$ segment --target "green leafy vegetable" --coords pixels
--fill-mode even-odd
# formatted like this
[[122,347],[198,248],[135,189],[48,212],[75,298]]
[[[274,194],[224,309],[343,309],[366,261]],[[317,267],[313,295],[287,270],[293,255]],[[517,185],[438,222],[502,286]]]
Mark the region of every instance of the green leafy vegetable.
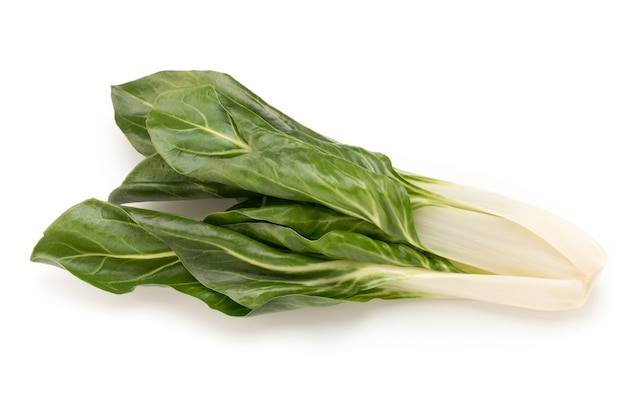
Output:
[[418,242],[412,223],[411,204],[406,190],[400,181],[367,169],[343,158],[332,155],[288,135],[265,129],[250,129],[243,137],[239,131],[239,125],[214,97],[215,91],[212,87],[195,87],[168,91],[159,96],[147,120],[148,130],[154,146],[167,163],[180,173],[201,181],[214,181],[260,194],[298,201],[319,203],[341,212],[369,221],[392,235],[414,244]]
[[[116,121],[131,143],[145,157],[110,196],[108,203],[90,199],[66,211],[47,229],[32,253],[32,260],[57,265],[98,288],[115,293],[126,293],[141,285],[164,285],[202,300],[213,309],[235,316],[374,299],[441,297],[463,298],[543,310],[569,309],[583,305],[606,260],[603,250],[580,229],[547,212],[495,194],[394,169],[386,155],[342,144],[304,126],[274,108],[226,74],[209,71],[165,71],[111,88]],[[204,220],[119,204],[147,201],[197,199],[202,198],[236,198],[239,202],[227,211],[207,213]]]
[[252,208],[234,208],[226,212],[213,213],[205,218],[206,222],[235,230],[261,241],[292,252],[318,255],[330,259],[338,259],[406,266],[418,266],[434,270],[460,272],[448,260],[386,237],[381,231],[364,221],[335,212],[323,206],[288,203]]
[[244,315],[250,313],[248,309],[234,302],[227,297],[202,285],[187,271],[171,248],[136,224],[121,207],[95,200],[88,200],[71,208],[63,214],[45,231],[43,236],[34,249],[31,257],[33,261],[57,265],[67,270],[81,279],[99,288],[117,294],[128,293],[138,286],[145,285],[158,285],[167,286],[186,294],[199,298],[211,307],[231,315]]
[[128,175],[122,184],[109,195],[109,201],[120,204],[136,202],[197,199],[208,198],[235,198],[252,197],[256,194],[238,188],[214,182],[204,182],[180,174],[170,168],[160,155],[155,154],[142,160]]

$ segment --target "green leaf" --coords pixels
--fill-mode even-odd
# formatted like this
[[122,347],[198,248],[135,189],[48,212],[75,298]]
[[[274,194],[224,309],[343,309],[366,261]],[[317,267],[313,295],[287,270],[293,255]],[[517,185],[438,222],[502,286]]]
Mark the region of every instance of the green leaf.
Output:
[[250,197],[256,194],[234,187],[225,185],[215,182],[205,182],[177,173],[159,155],[155,154],[144,159],[130,172],[121,185],[110,194],[109,201],[118,204],[148,201],[160,201],[190,199],[219,198],[229,198]]
[[310,205],[284,204],[252,208],[245,208],[210,214],[205,218],[205,222],[226,227],[253,238],[288,251],[299,253],[317,255],[330,259],[377,263],[404,266],[417,266],[433,270],[459,272],[456,268],[445,259],[402,243],[384,241],[361,233],[359,229],[370,232],[372,227],[367,227],[368,223],[331,211],[324,207]]
[[210,86],[221,92],[222,96],[244,104],[246,108],[251,109],[256,117],[278,130],[286,132],[300,132],[305,136],[309,136],[322,141],[330,141],[298,123],[265,102],[260,98],[228,75],[213,71],[162,71],[124,84],[112,86],[111,96],[115,112],[115,120],[128,139],[139,152],[147,156],[155,152],[145,124],[148,115],[159,95],[168,91],[180,88],[199,86]]
[[343,145],[306,127],[268,104],[258,96],[227,74],[211,71],[162,71],[125,84],[112,86],[112,99],[115,111],[115,118],[118,125],[138,151],[145,155],[150,155],[155,152],[146,125],[146,120],[158,97],[163,93],[182,88],[193,87],[208,87],[213,90],[212,95],[233,117],[237,118],[242,129],[249,127],[259,127],[285,133],[301,141],[312,145],[332,155],[339,156],[375,172],[390,176],[397,177],[389,159],[383,154],[370,152],[358,147]]
[[217,212],[209,214],[206,218],[206,222],[217,225],[224,225],[247,222],[266,222],[278,224],[291,228],[310,239],[317,239],[330,232],[337,230],[358,233],[375,239],[396,242],[393,238],[371,223],[330,209],[322,205],[302,203],[266,197],[257,197],[248,199],[224,212]]
[[59,217],[46,231],[35,247],[31,257],[32,261],[52,264],[65,269],[84,281],[101,289],[117,294],[128,293],[138,286],[145,285],[155,285],[166,286],[199,299],[211,307],[229,315],[239,316],[248,314],[250,310],[234,302],[224,295],[207,288],[198,282],[184,267],[173,251],[159,239],[148,233],[131,220],[124,210],[116,206],[93,199],[79,204],[71,208]]
[[[419,245],[413,224],[410,199],[402,183],[388,176],[374,172],[341,157],[328,154],[289,136],[271,130],[257,129],[247,131],[245,137],[240,135],[237,123],[212,97],[214,90],[209,87],[198,87],[170,91],[162,94],[156,102],[146,122],[154,145],[164,160],[178,172],[204,182],[216,182],[264,195],[303,202],[319,203],[339,212],[369,221],[390,235],[414,245]],[[208,120],[219,120],[209,126]]]
[[277,303],[283,307],[326,304],[328,299],[366,301],[373,298],[418,297],[417,293],[400,292],[384,287],[387,283],[407,279],[416,271],[423,273],[422,268],[405,268],[379,264],[334,260],[330,261],[295,253],[281,251],[237,232],[195,220],[171,214],[129,207],[124,207],[132,219],[143,228],[156,236],[169,246],[198,281],[212,289],[251,309],[260,309],[269,302]]
[[288,134],[290,142],[298,142],[312,146],[324,153],[345,159],[370,171],[394,178],[402,179],[394,170],[390,160],[383,154],[371,152],[359,147],[350,146],[341,144],[302,125],[273,108],[269,106],[257,96],[251,93],[232,78],[225,76],[218,79],[213,86],[215,97],[235,122],[242,136],[246,136],[248,132],[253,132],[257,130],[264,130],[273,131],[279,137],[281,133]]
[[[199,154],[206,157],[229,157],[251,152],[250,146],[246,140],[239,135],[234,121],[216,98],[214,88],[210,86],[197,87],[172,90],[160,95],[148,117],[147,121],[148,131],[155,147],[162,156],[169,153]],[[173,141],[168,140],[174,131],[177,139]]]
[[148,134],[145,122],[147,115],[151,109],[156,98],[163,92],[173,89],[211,83],[211,78],[214,73],[210,71],[162,71],[124,84],[112,86],[111,91],[111,96],[115,112],[115,120],[130,142],[141,154],[148,156],[155,152]]
[[166,286],[204,301],[210,307],[232,316],[240,316],[312,306],[325,306],[348,300],[362,302],[377,298],[419,297],[427,295],[401,289],[392,284],[424,273],[423,269],[394,267],[390,265],[336,260],[326,260],[300,254],[281,251],[237,232],[184,217],[150,210],[119,206],[95,200],[88,200],[73,207],[59,217],[46,231],[34,249],[31,260],[56,265],[67,270],[81,279],[101,289],[118,294],[129,292],[140,285],[155,285]]

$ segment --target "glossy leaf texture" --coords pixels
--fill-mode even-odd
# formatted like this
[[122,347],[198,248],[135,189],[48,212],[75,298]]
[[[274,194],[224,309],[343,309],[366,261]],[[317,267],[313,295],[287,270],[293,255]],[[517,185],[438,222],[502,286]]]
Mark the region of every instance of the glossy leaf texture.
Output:
[[318,204],[299,203],[292,201],[264,196],[247,199],[232,207],[228,211],[211,213],[204,219],[209,223],[219,225],[247,222],[260,221],[278,224],[292,228],[310,239],[316,239],[333,230],[339,230],[357,233],[376,239],[395,243],[400,242],[371,223],[339,212]]
[[157,153],[141,161],[127,176],[121,185],[114,190],[109,196],[109,202],[120,204],[136,202],[215,198],[249,198],[257,195],[248,191],[215,182],[204,182],[178,173],[172,169]]
[[250,311],[227,297],[202,285],[187,271],[170,247],[135,223],[121,207],[92,199],[74,206],[60,216],[44,233],[32,252],[31,260],[55,265],[65,269],[82,280],[101,289],[117,294],[128,293],[138,286],[149,285],[165,286],[200,299],[212,308],[233,316],[247,315]]
[[370,152],[359,147],[343,145],[306,127],[270,105],[230,76],[226,74],[213,71],[162,71],[122,85],[112,86],[112,99],[115,111],[115,117],[118,125],[138,151],[145,155],[150,155],[155,152],[146,125],[146,120],[158,97],[163,93],[182,88],[193,87],[209,87],[213,89],[214,98],[230,113],[231,117],[236,118],[242,129],[253,127],[289,134],[292,138],[313,145],[330,154],[344,158],[374,172],[400,179],[393,168],[390,160],[383,154]]
[[215,97],[212,87],[197,87],[173,90],[162,94],[156,101],[147,121],[148,130],[154,146],[166,162],[180,173],[204,182],[216,182],[263,195],[303,202],[319,203],[337,211],[369,221],[389,234],[414,245],[419,245],[413,225],[410,201],[406,190],[401,182],[388,176],[371,171],[342,157],[329,154],[286,134],[262,128],[247,128],[243,136],[237,119],[232,118]]
[[174,251],[185,267],[201,283],[217,292],[224,294],[236,302],[250,309],[261,309],[268,303],[277,303],[283,308],[290,306],[321,305],[342,300],[367,301],[373,298],[390,298],[427,296],[418,292],[400,291],[394,288],[388,289],[387,284],[417,276],[427,271],[422,268],[396,267],[391,265],[326,259],[280,250],[235,231],[177,215],[135,208],[123,208],[138,225],[164,242]]
[[223,212],[212,213],[205,218],[205,222],[225,227],[284,250],[299,253],[315,255],[330,259],[358,261],[404,266],[417,266],[433,270],[457,272],[460,271],[445,259],[402,243],[385,241],[383,233],[366,222],[330,210],[322,206],[303,204],[284,203],[254,208],[238,208]]
[[[337,142],[302,125],[271,106],[227,74],[210,71],[165,71],[111,88],[116,121],[132,145],[145,157],[109,196],[109,203],[89,199],[62,214],[46,231],[32,253],[32,260],[61,266],[89,284],[113,293],[126,293],[142,285],[166,286],[199,299],[214,309],[236,316],[378,298],[459,297],[548,310],[570,309],[584,303],[592,284],[604,265],[604,252],[590,239],[570,225],[540,211],[502,197],[396,170],[385,155]],[[235,197],[239,203],[226,212],[211,213],[202,221],[173,214],[119,205],[133,202]]]
[[139,152],[147,156],[155,153],[146,126],[145,121],[157,97],[164,92],[180,88],[199,86],[212,86],[224,96],[243,105],[250,110],[265,123],[280,131],[289,132],[297,131],[305,137],[310,137],[320,141],[329,141],[331,140],[310,130],[271,106],[227,74],[213,71],[162,71],[124,84],[112,86],[111,94],[115,113],[115,120],[128,139]]
[[111,96],[114,108],[116,122],[131,144],[141,153],[147,156],[155,153],[145,125],[145,120],[157,97],[163,92],[172,89],[205,84],[211,80],[205,78],[203,72],[191,71],[180,72],[176,71],[163,71],[121,85],[111,86]]
[[275,132],[275,140],[287,134],[290,143],[300,143],[310,145],[323,153],[344,159],[364,168],[369,171],[388,176],[392,178],[402,179],[393,168],[390,160],[383,154],[368,151],[359,147],[344,145],[299,124],[281,113],[282,118],[278,119],[272,114],[276,110],[268,107],[257,95],[252,97],[236,86],[241,85],[229,77],[222,77],[214,85],[214,94],[216,99],[235,122],[241,135],[245,136],[258,130]]

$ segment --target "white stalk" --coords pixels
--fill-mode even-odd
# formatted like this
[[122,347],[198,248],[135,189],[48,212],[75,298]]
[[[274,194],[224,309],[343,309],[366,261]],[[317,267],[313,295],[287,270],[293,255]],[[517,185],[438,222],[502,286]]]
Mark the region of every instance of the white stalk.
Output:
[[445,182],[418,184],[423,188],[443,196],[462,205],[469,205],[478,210],[504,218],[516,223],[525,228],[547,243],[566,258],[585,276],[593,276],[604,267],[606,260],[606,255],[604,251],[589,235],[573,224],[545,210],[495,193],[479,189]]
[[543,310],[558,310],[574,308],[584,304],[594,282],[606,263],[606,254],[599,245],[578,227],[547,211],[491,192],[441,181],[423,181],[408,174],[407,179],[423,189],[443,197],[449,204],[416,206],[414,218],[419,239],[424,248],[453,261],[475,274],[456,274],[436,273],[424,274],[420,278],[394,283],[395,288],[420,292],[439,297],[458,297]]
[[406,292],[418,295],[440,298],[459,298],[504,305],[546,311],[558,311],[578,308],[584,304],[588,297],[590,288],[580,280],[559,280],[536,277],[446,273],[429,271],[424,270],[423,274],[418,275],[411,279],[396,281],[383,286],[393,291]]
[[581,275],[580,271],[564,256],[544,240],[532,232],[518,224],[502,217],[451,207],[425,206],[414,211],[415,226],[421,243],[428,250],[458,263],[469,266],[475,269],[499,275],[514,275],[561,279],[568,279]]

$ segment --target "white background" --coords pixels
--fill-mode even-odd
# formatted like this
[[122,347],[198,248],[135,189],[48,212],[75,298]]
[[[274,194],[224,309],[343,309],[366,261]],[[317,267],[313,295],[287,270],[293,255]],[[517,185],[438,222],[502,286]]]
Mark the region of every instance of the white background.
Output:
[[[626,97],[626,12],[622,1],[417,1],[345,2],[209,1],[129,2],[7,1],[0,6],[2,165],[2,285],[0,289],[0,416],[263,415],[584,416],[624,416],[626,383],[625,295],[624,153]],[[586,306],[572,312],[542,313],[462,301],[409,300],[350,304],[241,319],[223,316],[194,299],[164,288],[142,288],[122,297],[97,290],[59,269],[29,262],[30,251],[48,225],[68,207],[90,197],[105,199],[140,159],[114,124],[109,87],[164,69],[211,69],[229,73],[276,107],[316,130],[344,142],[387,153],[399,168],[489,189],[542,206],[580,225],[603,244],[610,260]]]

